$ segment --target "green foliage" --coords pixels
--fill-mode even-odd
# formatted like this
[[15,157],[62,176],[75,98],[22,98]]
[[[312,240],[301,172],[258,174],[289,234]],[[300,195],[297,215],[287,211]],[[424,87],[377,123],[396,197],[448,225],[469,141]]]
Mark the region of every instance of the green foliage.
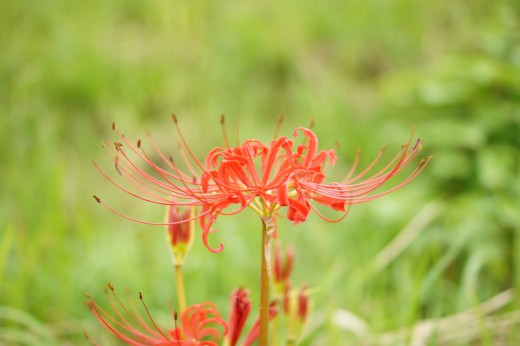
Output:
[[[189,143],[200,158],[223,139],[218,124],[220,113],[226,113],[230,137],[271,139],[279,112],[287,118],[280,132],[290,135],[296,126],[307,126],[312,118],[323,149],[340,142],[338,165],[329,171],[336,177],[348,170],[357,147],[364,149],[361,165],[369,163],[383,144],[396,151],[415,125],[416,134],[425,140],[424,156],[433,155],[433,161],[420,177],[399,192],[365,205],[355,206],[345,221],[331,225],[314,216],[296,227],[283,220],[280,225],[280,241],[295,244],[297,258],[293,282],[314,287],[314,316],[302,345],[385,344],[371,336],[404,328],[408,331],[420,320],[443,317],[473,308],[501,291],[520,286],[520,26],[518,6],[514,1],[420,2],[409,0],[380,1],[284,2],[91,1],[86,2],[46,1],[4,1],[0,3],[0,180],[0,344],[76,344],[84,342],[83,329],[100,342],[111,342],[82,303],[85,290],[103,304],[102,288],[110,280],[122,293],[126,288],[135,296],[141,290],[159,321],[168,325],[167,304],[174,296],[173,272],[162,229],[127,222],[99,207],[90,196],[100,194],[118,209],[141,219],[160,220],[164,211],[140,204],[114,189],[92,166],[91,159],[111,169],[99,141],[113,139],[110,127],[113,120],[131,139],[145,138],[148,129],[165,150],[175,151],[179,140],[168,115],[175,111]],[[258,281],[260,223],[252,212],[220,219],[211,241],[225,243],[225,252],[214,256],[197,241],[185,267],[189,303],[212,299],[226,312],[228,295],[237,285],[256,289]],[[510,329],[489,328],[484,321],[470,339],[456,339],[443,344],[489,344],[520,341]],[[405,229],[411,219],[419,226],[406,247],[379,268],[375,262],[382,250]],[[369,332],[359,337],[333,323],[336,309],[349,310],[367,323]],[[517,297],[505,308],[513,312],[519,308]],[[510,316],[513,330],[520,323]]]

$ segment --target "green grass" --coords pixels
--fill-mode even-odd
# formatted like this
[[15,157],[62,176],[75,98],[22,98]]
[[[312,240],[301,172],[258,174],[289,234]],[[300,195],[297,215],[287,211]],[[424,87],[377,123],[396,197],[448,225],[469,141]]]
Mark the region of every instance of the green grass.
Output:
[[[313,286],[313,314],[302,345],[406,344],[413,339],[413,327],[423,319],[441,320],[462,311],[473,311],[477,321],[458,326],[466,336],[442,329],[425,344],[462,345],[504,345],[518,343],[518,295],[495,311],[483,313],[481,303],[507,289],[516,289],[520,283],[520,179],[520,11],[514,1],[459,1],[419,2],[410,0],[349,2],[261,2],[116,1],[52,2],[4,1],[0,5],[0,181],[0,345],[84,345],[83,330],[104,343],[113,343],[83,305],[85,290],[102,302],[104,285],[111,280],[120,292],[142,292],[155,313],[167,322],[167,303],[174,298],[173,272],[162,229],[127,222],[97,205],[91,196],[98,193],[129,215],[159,221],[164,211],[134,201],[111,186],[91,165],[92,158],[105,167],[112,167],[101,146],[101,140],[114,139],[110,127],[113,120],[131,139],[145,138],[149,130],[165,150],[174,151],[179,141],[169,115],[175,111],[189,143],[200,157],[223,141],[218,118],[225,112],[232,138],[238,125],[240,138],[271,139],[279,112],[286,116],[281,132],[290,135],[296,126],[307,126],[313,118],[322,149],[340,144],[338,165],[330,171],[338,179],[347,170],[359,146],[366,165],[384,143],[396,151],[415,125],[416,134],[425,140],[424,156],[434,155],[431,165],[411,185],[382,199],[353,207],[348,219],[332,225],[314,215],[298,227],[281,220],[279,237],[284,244],[295,243],[297,257],[293,283]],[[186,266],[189,302],[213,300],[226,312],[229,291],[238,286],[250,287],[257,302],[260,223],[252,212],[220,219],[210,241],[225,243],[225,252],[214,256],[197,241]],[[420,223],[406,245],[383,266],[377,267],[376,257],[409,223],[434,204],[439,209],[424,224]],[[368,331],[360,337],[339,327],[333,318],[338,308],[350,311],[367,323]],[[402,330],[402,337],[385,342],[381,335]]]

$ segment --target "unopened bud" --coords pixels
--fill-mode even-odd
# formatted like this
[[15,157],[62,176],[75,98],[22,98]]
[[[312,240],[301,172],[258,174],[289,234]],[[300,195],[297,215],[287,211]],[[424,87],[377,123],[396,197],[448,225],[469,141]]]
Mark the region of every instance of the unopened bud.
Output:
[[232,292],[230,299],[230,312],[228,324],[228,332],[226,338],[226,346],[235,346],[237,343],[248,316],[251,310],[251,301],[249,297],[249,291],[242,288],[238,288]]
[[278,242],[275,246],[273,265],[273,276],[274,290],[276,295],[280,297],[285,293],[290,285],[290,278],[292,271],[294,260],[294,249],[292,246],[288,247],[285,262],[283,262],[282,257],[281,250]]
[[195,207],[186,207],[182,213],[179,207],[175,206],[168,206],[166,218],[167,228],[167,239],[171,247],[173,259],[175,265],[182,265],[188,252],[191,248],[193,241],[194,221],[192,220],[194,215]]

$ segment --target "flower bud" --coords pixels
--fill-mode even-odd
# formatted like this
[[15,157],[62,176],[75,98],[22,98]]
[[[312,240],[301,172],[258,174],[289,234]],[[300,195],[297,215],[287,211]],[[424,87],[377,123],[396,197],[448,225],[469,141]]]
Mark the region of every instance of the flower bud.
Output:
[[273,266],[273,279],[275,295],[279,297],[283,296],[290,286],[290,278],[294,261],[294,249],[291,245],[287,250],[287,254],[285,259],[285,263],[282,263],[282,258],[280,247],[278,243],[275,246]]
[[228,324],[228,332],[226,337],[226,341],[225,345],[231,346],[235,346],[237,343],[248,316],[251,310],[251,301],[249,297],[249,291],[242,288],[238,288],[232,292],[230,299],[230,312]]
[[166,215],[168,226],[167,224],[166,233],[167,239],[170,245],[172,252],[173,261],[175,265],[183,265],[186,256],[191,248],[193,241],[194,221],[191,220],[194,213],[194,207],[186,207],[182,213],[179,207],[175,206],[168,206]]

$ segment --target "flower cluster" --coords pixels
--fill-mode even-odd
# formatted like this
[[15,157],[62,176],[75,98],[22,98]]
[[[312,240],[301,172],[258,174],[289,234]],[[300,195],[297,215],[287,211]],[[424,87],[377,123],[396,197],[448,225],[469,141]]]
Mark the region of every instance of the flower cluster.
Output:
[[[334,150],[318,150],[318,138],[310,129],[299,127],[293,133],[294,138],[303,135],[301,143],[296,145],[294,140],[282,135],[266,144],[254,139],[247,140],[240,145],[232,147],[227,144],[210,150],[203,162],[198,160],[187,144],[179,128],[177,118],[172,115],[185,150],[179,150],[184,160],[183,171],[169,154],[164,154],[151,138],[155,154],[150,156],[138,140],[136,147],[113,125],[113,129],[119,134],[121,141],[104,147],[114,161],[117,170],[127,183],[119,183],[96,165],[103,175],[123,191],[146,202],[175,207],[192,207],[197,209],[190,219],[198,219],[203,232],[203,242],[210,251],[219,252],[224,248],[222,244],[215,248],[209,246],[208,237],[218,216],[236,214],[249,207],[262,217],[276,217],[280,208],[287,208],[286,217],[295,224],[306,220],[312,209],[321,217],[330,221],[316,209],[315,203],[343,213],[343,218],[347,213],[350,205],[366,202],[389,193],[405,185],[417,176],[430,159],[423,159],[405,179],[383,192],[375,193],[378,188],[410,164],[421,148],[421,139],[412,144],[411,138],[384,168],[376,172],[371,171],[383,154],[385,147],[369,166],[357,173],[359,152],[348,175],[338,182],[325,182],[327,168],[335,164],[337,157]],[[171,219],[165,223],[140,221],[122,214],[109,207],[98,196],[93,197],[118,214],[132,220],[148,224],[169,225],[185,222],[187,218],[177,221]],[[151,169],[145,170],[134,163],[133,155],[139,157]],[[153,155],[161,159],[157,162],[153,160]]]

